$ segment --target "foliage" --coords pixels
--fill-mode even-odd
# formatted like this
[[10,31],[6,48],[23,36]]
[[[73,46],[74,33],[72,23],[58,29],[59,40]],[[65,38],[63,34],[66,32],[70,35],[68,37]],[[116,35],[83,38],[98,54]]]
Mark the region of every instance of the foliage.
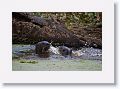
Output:
[[65,24],[69,29],[75,27],[79,27],[92,26],[93,27],[100,24],[101,26],[102,22],[102,12],[33,12],[32,14],[36,16],[38,16],[49,19],[53,19],[64,22]]

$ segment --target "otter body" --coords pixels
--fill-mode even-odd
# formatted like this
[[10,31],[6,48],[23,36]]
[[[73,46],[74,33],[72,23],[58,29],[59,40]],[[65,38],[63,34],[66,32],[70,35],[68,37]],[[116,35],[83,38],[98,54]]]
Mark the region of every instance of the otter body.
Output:
[[[45,58],[50,56],[50,51],[51,53],[50,49],[51,49],[51,44],[49,42],[45,41],[41,41],[40,43],[39,41],[36,45],[35,51],[36,53],[37,54],[41,57]],[[57,54],[61,54],[61,55],[66,57],[67,56],[69,55],[70,57],[72,54],[72,50],[69,48],[65,46],[58,46],[60,47],[56,48],[58,50]],[[57,51],[55,50],[51,50],[54,51],[55,51],[55,52],[52,53],[55,53]]]
[[72,52],[73,51],[69,48],[65,46],[59,46],[58,49],[59,47],[59,51],[61,55],[65,56],[70,55],[71,57]]
[[40,41],[42,42],[38,42],[36,45],[35,50],[36,54],[37,54],[41,57],[49,57],[49,53],[50,43],[46,41]]

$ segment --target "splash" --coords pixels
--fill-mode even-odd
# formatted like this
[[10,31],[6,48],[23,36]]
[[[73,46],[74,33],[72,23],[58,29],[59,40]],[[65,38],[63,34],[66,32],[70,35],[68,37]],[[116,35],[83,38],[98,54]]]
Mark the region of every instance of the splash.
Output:
[[[102,60],[102,51],[101,49],[89,48],[83,48],[76,50],[72,50],[72,55],[62,56],[59,51],[59,47],[55,47],[51,45],[49,50],[50,54],[50,57],[45,59],[53,59],[58,60],[69,59],[67,60],[72,59],[84,59],[97,60],[95,59],[99,60]],[[28,59],[40,59],[42,58],[38,57],[37,56],[35,53],[35,46],[33,45],[13,45],[12,50],[13,56],[12,54],[13,58],[15,58],[24,57]]]
[[53,47],[51,44],[49,51],[51,52],[49,53],[56,54],[60,54],[59,51],[58,47]]

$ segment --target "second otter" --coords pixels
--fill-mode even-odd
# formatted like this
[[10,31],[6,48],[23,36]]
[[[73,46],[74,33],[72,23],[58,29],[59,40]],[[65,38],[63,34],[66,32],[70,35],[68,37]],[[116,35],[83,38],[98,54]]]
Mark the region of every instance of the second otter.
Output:
[[65,46],[59,46],[58,49],[59,47],[59,51],[61,55],[66,56],[70,55],[71,57],[72,52],[73,51],[69,48]]

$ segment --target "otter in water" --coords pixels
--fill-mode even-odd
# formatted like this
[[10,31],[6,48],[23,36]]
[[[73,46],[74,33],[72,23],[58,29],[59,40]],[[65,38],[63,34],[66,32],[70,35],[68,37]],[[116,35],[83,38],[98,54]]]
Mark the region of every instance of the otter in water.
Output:
[[59,47],[59,51],[62,56],[66,56],[70,55],[71,57],[72,52],[73,51],[69,48],[65,46],[59,46],[58,49]]
[[[49,57],[50,55],[51,50],[52,50],[53,53],[55,53],[55,54],[61,54],[62,56],[65,56],[65,57],[69,55],[70,56],[72,55],[72,50],[69,48],[65,46],[60,46],[56,48],[54,47],[51,48],[51,43],[47,42],[47,41],[41,41],[41,42],[39,42],[36,44],[36,48],[35,48],[36,54],[38,54],[40,57],[46,58],[46,57]],[[53,52],[54,50],[55,52]],[[50,49],[52,49],[50,50]],[[54,49],[53,49],[54,48]]]
[[51,44],[49,42],[45,41],[40,41],[42,42],[38,42],[36,45],[35,50],[36,54],[37,54],[41,57],[49,57],[49,49]]

